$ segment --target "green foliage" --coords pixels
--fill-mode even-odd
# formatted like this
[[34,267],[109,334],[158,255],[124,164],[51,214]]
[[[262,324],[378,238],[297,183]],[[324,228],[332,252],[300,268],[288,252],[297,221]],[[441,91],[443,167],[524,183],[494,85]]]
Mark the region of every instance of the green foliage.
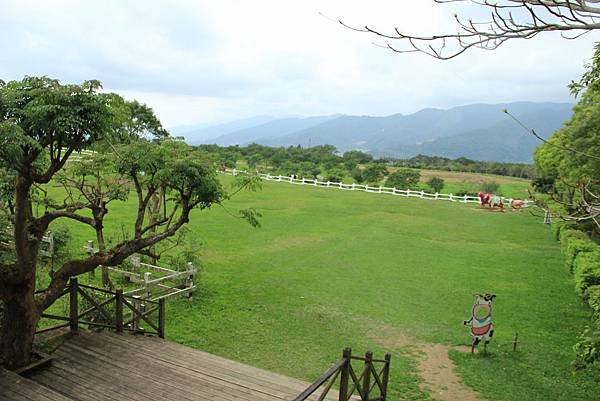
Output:
[[581,231],[574,229],[567,229],[569,228],[560,230],[559,238],[561,243],[561,250],[563,254],[567,254],[567,249],[570,240],[574,238],[577,239],[584,240],[588,239],[587,235]]
[[596,285],[600,285],[600,250],[597,249],[591,252],[580,252],[575,259],[575,287],[579,295],[583,296],[588,287]]
[[492,181],[485,181],[480,184],[479,188],[481,192],[491,194],[496,194],[500,187],[500,186],[501,185],[496,182]]
[[398,170],[392,173],[387,177],[386,184],[388,187],[392,187],[402,189],[415,188],[419,182],[420,178],[420,172],[417,170],[405,168],[399,168]]
[[[62,85],[56,80],[45,77],[26,77],[21,81],[11,81],[0,87],[0,164],[9,169],[18,170],[20,161],[27,153],[34,162],[35,173],[43,175],[49,167],[48,163],[58,158],[61,146],[68,146],[77,151],[86,148],[111,132],[113,118],[109,104],[109,95],[96,93],[101,87],[97,81],[87,81],[80,85]],[[44,149],[49,152],[44,158]]]
[[434,176],[427,181],[427,185],[431,188],[437,193],[441,192],[443,188],[445,183],[443,179],[439,177],[435,176]]
[[388,173],[387,167],[385,165],[378,163],[368,163],[362,172],[363,181],[364,181],[370,184],[376,184],[380,182]]
[[579,253],[584,252],[590,252],[596,250],[599,246],[594,242],[589,239],[584,239],[577,237],[570,236],[572,237],[567,237],[564,243],[566,243],[566,248],[564,252],[565,256],[565,265],[570,271],[574,271],[575,265],[575,260]]
[[[536,150],[534,157],[535,164],[539,175],[548,183],[552,183],[551,188],[546,188],[556,201],[564,206],[566,214],[571,215],[585,216],[590,214],[588,204],[594,202],[600,192],[600,115],[600,46],[597,45],[592,61],[586,67],[586,71],[579,82],[574,82],[569,86],[573,95],[581,97],[574,108],[574,114],[558,132]],[[580,224],[587,229],[599,234],[600,228],[595,224],[589,224],[582,219]]]
[[587,299],[589,306],[593,309],[594,313],[600,316],[600,285],[593,285],[588,287],[585,293],[585,298]]
[[343,182],[346,173],[344,170],[337,168],[333,168],[335,169],[330,170],[326,173],[325,178],[327,181],[334,182]]
[[574,368],[578,369],[582,369],[586,368],[600,360],[600,319],[596,318],[587,326],[578,338],[578,341],[573,348],[577,355],[577,359],[573,364]]
[[52,259],[51,263],[56,266],[61,266],[65,262],[70,259],[72,255],[71,248],[72,234],[69,226],[59,223],[55,223],[52,227],[51,231],[53,236],[54,245]]

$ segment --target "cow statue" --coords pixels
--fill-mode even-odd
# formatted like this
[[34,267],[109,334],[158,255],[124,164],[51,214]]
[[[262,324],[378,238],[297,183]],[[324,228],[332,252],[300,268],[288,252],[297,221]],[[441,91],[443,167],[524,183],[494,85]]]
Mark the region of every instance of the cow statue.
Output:
[[494,326],[492,322],[492,302],[496,295],[486,293],[485,295],[477,294],[475,296],[475,302],[473,306],[470,319],[463,321],[463,324],[467,326],[471,326],[470,332],[473,339],[471,349],[471,353],[473,353],[476,346],[482,341],[484,341],[484,350],[491,340],[494,333]]

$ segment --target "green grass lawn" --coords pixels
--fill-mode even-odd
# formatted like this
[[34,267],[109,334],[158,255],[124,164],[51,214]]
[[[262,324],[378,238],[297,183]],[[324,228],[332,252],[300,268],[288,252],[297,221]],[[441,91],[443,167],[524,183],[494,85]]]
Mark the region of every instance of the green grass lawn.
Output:
[[[252,206],[263,213],[262,228],[255,229],[220,207],[194,212],[188,228],[205,244],[198,250],[204,260],[199,289],[190,305],[184,300],[167,303],[167,338],[178,342],[294,377],[313,381],[340,357],[343,348],[350,345],[357,354],[372,349],[379,358],[387,351],[392,352],[391,400],[427,400],[430,396],[418,388],[421,380],[415,368],[417,355],[410,347],[389,347],[395,336],[407,336],[415,341],[457,345],[470,343],[470,335],[461,322],[469,317],[474,292],[495,292],[494,317],[497,332],[486,356],[451,352],[463,380],[488,400],[600,400],[598,369],[575,375],[569,365],[573,357],[571,348],[590,314],[575,295],[572,277],[563,267],[562,255],[547,226],[527,213],[502,213],[480,210],[479,206],[330,189],[294,186],[284,183],[266,182],[259,193],[241,193],[225,205],[231,211]],[[111,207],[109,229],[115,236],[123,223],[133,219],[132,205]],[[86,227],[72,231],[77,241],[94,238]],[[520,339],[518,352],[512,353],[510,341],[516,331]]]

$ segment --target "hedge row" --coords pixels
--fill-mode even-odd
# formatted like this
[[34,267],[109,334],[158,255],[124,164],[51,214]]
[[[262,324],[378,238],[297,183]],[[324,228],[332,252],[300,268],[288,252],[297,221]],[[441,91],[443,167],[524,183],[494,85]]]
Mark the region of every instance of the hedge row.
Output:
[[561,249],[565,257],[565,265],[574,274],[576,291],[589,305],[593,312],[590,323],[579,337],[579,342],[573,347],[577,354],[577,359],[574,363],[575,368],[583,368],[600,360],[600,246],[584,233],[567,224],[553,226],[556,237],[561,243]]
[[558,237],[561,243],[561,250],[565,257],[565,266],[575,274],[575,285],[577,293],[583,297],[588,298],[587,291],[589,287],[593,286],[600,285],[600,246],[589,238],[586,234],[567,225],[559,225],[556,231]]

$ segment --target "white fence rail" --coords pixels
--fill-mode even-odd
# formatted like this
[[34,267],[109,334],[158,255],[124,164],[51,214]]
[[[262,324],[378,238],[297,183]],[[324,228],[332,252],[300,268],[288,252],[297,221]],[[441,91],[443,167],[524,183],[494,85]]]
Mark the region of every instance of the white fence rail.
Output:
[[[168,299],[180,296],[186,296],[191,301],[193,294],[197,288],[194,282],[198,272],[197,268],[193,266],[191,262],[188,262],[185,271],[178,271],[167,268],[141,262],[139,256],[133,255],[127,259],[133,266],[136,271],[129,271],[113,267],[107,267],[108,270],[114,274],[126,277],[130,282],[141,285],[138,287],[123,294],[134,296],[138,296],[142,299],[148,299],[155,301],[162,299]],[[93,241],[88,241],[84,247],[85,251],[90,255],[99,251],[93,247]],[[153,272],[161,274],[161,276],[156,278],[152,277]]]
[[[293,176],[286,176],[257,173],[259,177],[267,181],[271,181],[284,182],[297,185],[306,185],[315,187],[330,188],[334,188],[342,190],[359,191],[381,194],[387,194],[408,197],[413,197],[430,200],[442,200],[454,202],[469,203],[481,203],[479,197],[466,195],[460,196],[451,194],[437,193],[429,193],[422,190],[400,189],[381,186],[371,186],[364,184],[346,184],[339,182],[321,181],[302,178],[297,178]],[[218,172],[231,175],[246,174],[247,170],[226,169]],[[513,198],[502,197],[503,202],[508,206]],[[525,199],[523,207],[527,207],[535,202]]]

